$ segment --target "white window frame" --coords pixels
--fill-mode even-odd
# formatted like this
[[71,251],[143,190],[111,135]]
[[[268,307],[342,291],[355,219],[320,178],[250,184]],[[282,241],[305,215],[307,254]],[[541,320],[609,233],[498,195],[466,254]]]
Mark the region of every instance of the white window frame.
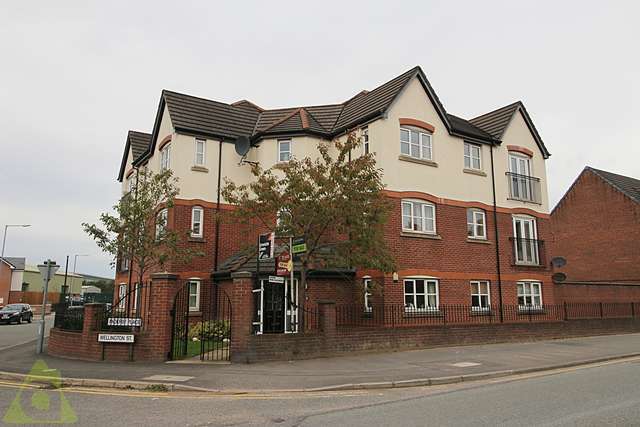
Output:
[[[200,305],[201,283],[201,278],[190,278],[188,281],[188,306],[189,312],[200,312]],[[196,293],[192,295],[191,289],[192,291],[191,285],[196,283]],[[191,301],[191,296],[195,296],[196,300],[194,306],[192,306]]]
[[[515,263],[518,265],[540,265],[540,257],[537,239],[537,222],[535,217],[524,215],[512,215],[513,231]],[[524,241],[522,248],[518,243],[518,229],[517,222],[520,221],[520,223],[529,222],[532,233],[531,237],[519,237],[522,239],[529,239],[528,241]],[[520,259],[520,248],[527,249],[531,252],[531,259],[524,259],[527,258],[526,250],[522,255],[522,262]]]
[[131,175],[128,179],[127,177],[127,192],[130,193],[134,191],[135,189],[135,175]]
[[366,155],[370,153],[370,149],[369,136],[368,127],[363,127],[362,130],[363,150],[363,154]]
[[[436,208],[435,204],[421,200],[403,199],[401,203],[401,214],[402,230],[406,232],[428,234],[436,234],[437,230],[436,223]],[[427,225],[429,220],[427,216],[427,211],[429,207],[431,209],[432,219],[431,218],[432,226],[432,230],[427,230]],[[419,206],[421,217],[415,215],[416,205]],[[405,227],[405,218],[410,219],[410,228]],[[405,210],[405,206],[410,206],[410,215],[406,215]],[[418,226],[420,226],[421,230],[417,230]],[[418,224],[419,220],[422,224]]]
[[[161,234],[164,232],[167,227],[168,223],[168,210],[167,208],[163,208],[158,212],[156,216],[155,231],[155,235],[156,239],[160,238]],[[163,220],[164,224],[162,224],[160,220]]]
[[[422,160],[426,160],[433,161],[433,135],[423,131],[408,127],[400,127],[400,151],[402,155]],[[412,143],[412,133],[418,135],[418,144]],[[417,147],[418,151],[418,156],[414,155],[413,154],[412,146]],[[403,140],[403,132],[408,132],[409,140]],[[408,152],[404,152],[402,148],[406,146],[408,148]]]
[[168,169],[170,169],[170,158],[171,144],[169,143],[165,145],[160,149],[160,171],[162,172]]
[[[291,160],[292,154],[292,140],[290,139],[279,139],[278,142],[278,157],[277,159],[279,163],[282,162],[287,162]],[[288,143],[288,147],[289,147],[288,151],[283,151],[282,148],[283,143]],[[286,153],[287,158],[283,160],[283,155],[285,155]]]
[[[204,215],[204,209],[200,206],[193,206],[191,214],[191,237],[203,237]],[[196,213],[199,213],[199,219],[200,220],[196,221]],[[195,232],[195,225],[198,224],[198,232]]]
[[[197,166],[205,166],[206,162],[206,140],[201,138],[195,138],[195,146],[194,165]],[[199,146],[203,147],[202,148],[202,152],[200,154],[199,151]],[[201,162],[199,158],[201,154]]]
[[[524,310],[528,311],[533,310],[542,310],[543,306],[542,283],[538,281],[525,280],[517,281],[517,301],[519,310]],[[520,304],[520,298],[524,298],[525,305]],[[539,304],[535,304],[534,298],[539,298]],[[533,292],[534,287],[537,288],[537,293]],[[531,303],[528,303],[527,300],[530,300]],[[527,286],[529,289],[527,292]]]
[[371,290],[372,280],[370,277],[364,277],[363,280],[363,291],[364,313],[368,313],[372,312],[372,308],[370,299],[371,299],[372,294]]
[[[405,312],[410,313],[414,313],[435,312],[439,311],[439,281],[433,278],[415,277],[408,277],[403,279],[403,301],[405,308]],[[419,294],[424,296],[425,306],[424,308],[417,308]],[[423,281],[424,289],[424,293],[418,293],[416,289],[416,285],[418,281]],[[412,293],[408,294],[406,291],[406,286],[408,282],[412,282]],[[413,299],[413,307],[407,304],[407,295],[412,295]],[[429,296],[435,296],[435,306],[428,305],[429,301]],[[429,292],[428,290],[429,284],[434,284],[435,293]]]
[[134,283],[133,290],[133,299],[132,310],[134,310],[134,311],[138,309],[138,302],[140,294],[140,284],[138,283]]
[[[480,145],[474,144],[468,142],[464,142],[464,167],[467,169],[482,170],[482,148]],[[478,163],[478,167],[474,167],[474,162],[477,158]],[[477,156],[474,156],[474,150],[477,150]]]
[[[477,311],[481,312],[490,311],[491,305],[491,299],[490,295],[491,293],[490,286],[490,282],[485,280],[474,280],[470,281],[471,293],[471,303],[472,311]],[[480,304],[479,306],[473,306],[473,296],[477,297]],[[487,306],[482,306],[482,297],[486,297],[487,301]],[[478,291],[475,293],[473,289],[474,285],[478,285]],[[482,292],[482,286],[486,286],[486,292]]]
[[[476,208],[467,208],[467,236],[469,239],[486,240],[487,238],[487,232],[486,215],[484,210]],[[482,226],[482,235],[477,233],[479,226]],[[479,224],[478,217],[482,217],[482,224]],[[470,236],[469,232],[469,227],[471,227],[472,234]],[[469,216],[470,212],[472,221],[469,223]]]
[[126,300],[124,299],[128,292],[127,285],[126,283],[120,283],[118,286],[118,309],[124,309],[126,305]]

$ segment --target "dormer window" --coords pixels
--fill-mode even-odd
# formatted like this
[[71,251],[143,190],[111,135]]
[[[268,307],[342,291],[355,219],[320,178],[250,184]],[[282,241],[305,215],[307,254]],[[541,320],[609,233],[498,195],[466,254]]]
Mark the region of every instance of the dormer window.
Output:
[[410,157],[423,160],[433,160],[432,143],[432,135],[428,133],[412,128],[401,127],[400,132],[401,154]]
[[170,144],[166,144],[160,151],[160,170],[161,172],[166,170],[170,168]]
[[285,139],[281,140],[278,140],[278,161],[281,162],[288,162],[291,158],[291,140],[289,139]]

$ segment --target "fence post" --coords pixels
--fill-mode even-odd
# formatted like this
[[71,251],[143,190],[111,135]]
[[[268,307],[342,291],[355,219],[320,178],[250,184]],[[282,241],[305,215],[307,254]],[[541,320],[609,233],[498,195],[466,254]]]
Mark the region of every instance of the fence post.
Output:
[[568,313],[567,302],[565,301],[563,302],[564,314],[564,320],[567,321],[568,319]]
[[601,302],[599,303],[600,313],[600,318],[603,318],[603,303]]

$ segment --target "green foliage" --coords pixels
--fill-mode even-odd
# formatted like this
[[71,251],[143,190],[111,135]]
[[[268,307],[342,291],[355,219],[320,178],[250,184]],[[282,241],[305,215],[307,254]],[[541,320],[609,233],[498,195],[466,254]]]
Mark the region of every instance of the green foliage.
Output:
[[168,387],[164,384],[151,384],[147,386],[146,386],[144,390],[146,391],[153,392],[160,392],[165,393],[169,391]]
[[134,190],[124,195],[113,208],[114,213],[103,213],[100,217],[101,225],[82,223],[84,231],[95,240],[97,245],[105,252],[113,256],[113,266],[119,257],[128,257],[141,283],[145,272],[158,269],[163,271],[166,261],[173,260],[180,262],[186,262],[194,256],[202,256],[202,253],[178,247],[179,243],[188,237],[188,231],[180,234],[168,228],[164,220],[156,215],[161,208],[171,208],[178,193],[177,180],[169,169],[156,175],[145,168],[136,170],[136,185]]
[[218,320],[220,321],[213,321],[199,322],[190,327],[188,336],[191,341],[195,338],[199,340],[222,340],[230,337],[230,325],[228,321]]

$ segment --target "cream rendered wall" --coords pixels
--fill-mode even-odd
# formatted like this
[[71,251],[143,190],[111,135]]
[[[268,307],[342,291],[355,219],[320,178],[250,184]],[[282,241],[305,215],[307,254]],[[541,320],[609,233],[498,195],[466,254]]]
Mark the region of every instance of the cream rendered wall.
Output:
[[[174,152],[179,150],[174,150],[173,139],[175,139],[174,130],[167,106],[165,106],[159,128],[154,152],[148,163],[149,170],[154,173],[158,173],[160,169],[160,162],[159,147],[162,140],[169,135],[172,135],[171,149],[170,154],[170,167],[175,173],[174,164]],[[179,159],[181,157],[180,153],[175,153]]]
[[[388,190],[401,191],[419,191],[439,197],[464,201],[476,201],[492,205],[492,192],[488,146],[482,144],[481,165],[486,176],[464,173],[464,147],[462,138],[450,136],[418,79],[414,78],[404,89],[389,110],[388,117],[369,124],[370,150],[375,153],[377,162],[384,171],[384,181]],[[426,122],[436,127],[432,138],[433,160],[439,165],[436,167],[399,160],[400,152],[400,118],[411,118]]]
[[[502,145],[494,149],[494,155],[496,182],[496,199],[499,206],[512,208],[517,207],[525,207],[541,213],[549,213],[548,200],[548,195],[546,171],[546,162],[529,129],[520,110],[513,117],[504,133],[502,140]],[[509,169],[508,145],[515,145],[529,149],[533,152],[533,156],[531,160],[531,175],[540,179],[541,197],[542,204],[528,203],[512,200],[508,200],[509,191],[508,180],[505,174]]]
[[11,283],[10,290],[13,291],[20,291],[22,290],[22,286],[24,274],[24,271],[20,270],[20,271],[13,270],[12,272],[11,279]]
[[125,173],[124,173],[121,185],[122,194],[125,194],[128,190],[128,183],[127,174],[131,171],[132,167],[132,163],[133,159],[132,154],[132,149],[130,148],[127,154],[127,159],[125,165]]

